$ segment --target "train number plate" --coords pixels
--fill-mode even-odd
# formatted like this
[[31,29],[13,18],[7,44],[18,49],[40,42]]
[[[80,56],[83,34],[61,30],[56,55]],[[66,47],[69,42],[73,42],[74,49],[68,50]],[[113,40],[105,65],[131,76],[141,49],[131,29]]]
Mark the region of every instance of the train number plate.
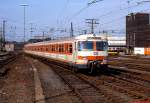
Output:
[[93,55],[97,56],[98,54],[98,52],[94,52]]

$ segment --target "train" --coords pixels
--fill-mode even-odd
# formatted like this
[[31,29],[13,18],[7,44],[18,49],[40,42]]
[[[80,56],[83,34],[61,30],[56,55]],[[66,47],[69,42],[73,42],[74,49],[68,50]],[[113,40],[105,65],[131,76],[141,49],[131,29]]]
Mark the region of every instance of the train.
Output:
[[123,36],[110,36],[106,39],[108,39],[108,46],[109,44],[108,50],[108,54],[111,55],[116,55],[125,54],[126,52],[126,38]]
[[119,45],[115,46],[109,46],[108,49],[108,54],[110,55],[114,55],[125,54],[126,52],[126,46],[124,45],[119,46],[121,45],[117,46]]
[[62,39],[58,40],[42,41],[44,42],[30,43],[25,45],[24,47],[24,51],[25,53],[33,55],[42,57],[48,59],[56,60],[60,62],[63,62],[71,67],[74,72],[78,72],[79,70],[84,69],[88,71],[88,72],[92,74],[96,72],[98,71],[96,70],[103,68],[107,68],[108,64],[107,65],[108,49],[108,42],[106,38],[101,36],[96,36],[92,34],[88,34],[86,35],[80,35],[75,37]]

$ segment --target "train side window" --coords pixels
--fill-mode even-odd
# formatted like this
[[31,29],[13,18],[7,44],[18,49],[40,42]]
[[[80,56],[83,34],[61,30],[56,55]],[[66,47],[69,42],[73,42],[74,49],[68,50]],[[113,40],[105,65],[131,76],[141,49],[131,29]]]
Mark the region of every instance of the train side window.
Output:
[[47,53],[49,50],[49,46],[47,44]]
[[55,45],[53,45],[53,52],[55,52]]
[[63,53],[63,44],[61,44],[61,53]]
[[47,50],[47,46],[44,46],[44,50],[46,53]]
[[69,44],[69,53],[72,53],[72,44]]
[[49,52],[51,52],[51,45],[49,45]]
[[52,44],[50,47],[51,53],[52,51]]
[[52,44],[51,48],[52,46],[52,54],[54,50],[54,46]]
[[68,53],[68,44],[66,44],[66,48],[65,52]]
[[54,47],[54,52],[57,52],[57,44],[55,44]]
[[53,53],[55,50],[55,46],[53,44]]
[[67,53],[67,43],[65,43],[64,46],[64,53]]
[[62,45],[60,43],[60,53],[62,53]]
[[53,47],[53,50],[52,50],[54,54],[54,45]]
[[58,52],[58,46],[60,45],[56,44],[55,45],[55,52]]
[[52,51],[52,44],[50,47],[51,53]]
[[58,47],[58,51],[60,54],[61,50],[61,45],[59,43]]
[[64,53],[64,44],[62,44],[62,53]]
[[44,47],[42,47],[42,53],[44,51]]
[[51,52],[53,52],[53,45],[51,45]]
[[60,49],[59,47],[60,50],[60,54],[62,51],[62,45],[60,43]]
[[48,47],[46,47],[46,51],[48,51]]

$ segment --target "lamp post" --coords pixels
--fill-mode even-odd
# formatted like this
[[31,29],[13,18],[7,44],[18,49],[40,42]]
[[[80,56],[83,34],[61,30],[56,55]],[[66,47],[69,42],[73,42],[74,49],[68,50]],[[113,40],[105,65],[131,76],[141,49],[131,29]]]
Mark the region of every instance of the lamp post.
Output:
[[26,36],[26,7],[29,5],[25,4],[21,4],[20,7],[21,5],[24,9],[24,44],[26,40],[26,38],[25,40]]

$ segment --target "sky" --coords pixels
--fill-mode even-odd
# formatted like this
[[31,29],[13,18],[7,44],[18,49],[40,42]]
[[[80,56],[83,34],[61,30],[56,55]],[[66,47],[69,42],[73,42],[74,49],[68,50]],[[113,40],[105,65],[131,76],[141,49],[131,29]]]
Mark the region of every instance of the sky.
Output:
[[[54,38],[57,37],[61,37],[69,35],[70,29],[70,24],[72,21],[74,29],[74,34],[76,35],[80,34],[84,31],[82,30],[87,30],[87,32],[90,32],[90,25],[86,23],[86,19],[97,19],[99,23],[99,24],[95,26],[95,33],[99,33],[99,31],[104,31],[102,30],[109,31],[116,31],[116,35],[119,36],[125,35],[124,30],[125,32],[125,16],[132,12],[145,12],[149,13],[150,11],[150,3],[148,2],[142,3],[139,5],[137,5],[137,2],[146,1],[144,0],[131,0],[130,1],[129,5],[127,2],[128,0],[106,0],[100,1],[89,6],[87,4],[94,0],[0,0],[0,27],[2,27],[2,21],[6,19],[6,39],[12,41],[22,41],[24,40],[23,36],[24,20],[24,13],[23,8],[20,4],[27,4],[26,11],[26,21],[26,40],[27,40],[36,36],[41,36],[44,34],[45,36]],[[33,32],[31,34],[31,27]]]

